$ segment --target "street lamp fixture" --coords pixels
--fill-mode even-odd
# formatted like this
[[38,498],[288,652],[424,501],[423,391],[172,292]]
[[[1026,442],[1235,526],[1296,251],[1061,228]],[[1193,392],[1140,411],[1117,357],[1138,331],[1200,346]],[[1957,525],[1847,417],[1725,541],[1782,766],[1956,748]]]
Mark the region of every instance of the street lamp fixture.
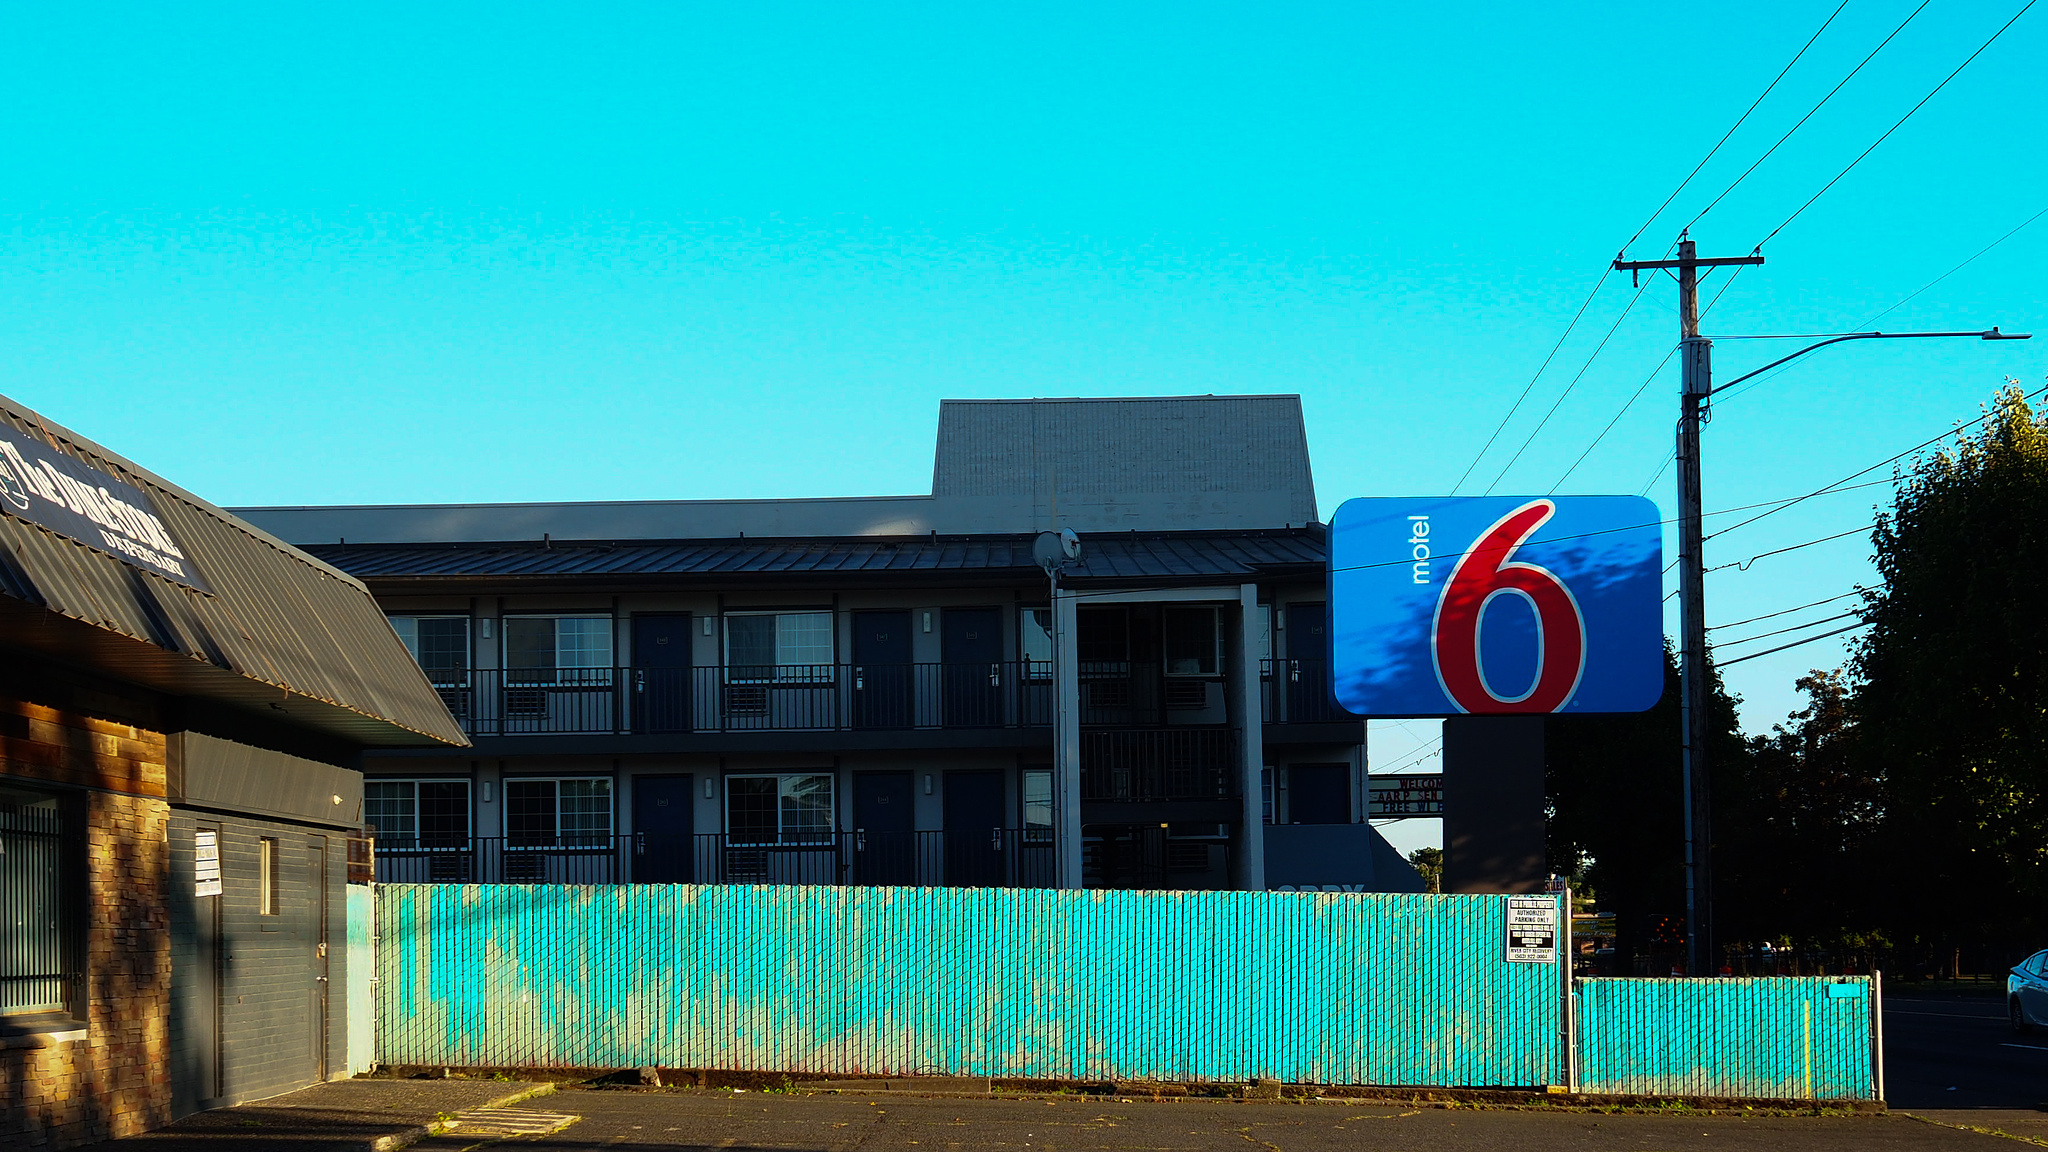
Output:
[[[1901,333],[1873,332],[1840,334],[1808,346],[1741,376],[1712,387],[1704,394],[1711,395],[1734,386],[1817,349],[1846,341],[1877,339],[1959,338],[1975,337],[1984,340],[2025,340],[2033,338],[2031,333],[2005,333],[1997,325],[1986,330],[1973,331],[1909,332]],[[1728,339],[1756,338],[1765,339],[1789,338],[1769,336],[1765,337],[1722,337]]]

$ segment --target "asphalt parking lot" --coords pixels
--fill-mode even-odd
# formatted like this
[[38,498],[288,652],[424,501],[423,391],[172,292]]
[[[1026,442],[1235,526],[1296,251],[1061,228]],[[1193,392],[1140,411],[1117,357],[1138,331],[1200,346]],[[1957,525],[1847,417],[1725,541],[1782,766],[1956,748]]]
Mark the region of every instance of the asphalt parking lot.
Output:
[[1348,1152],[1383,1149],[1422,1152],[1480,1149],[1536,1152],[1664,1149],[1765,1150],[1803,1149],[1878,1152],[1894,1149],[1994,1149],[2013,1141],[1898,1116],[1721,1116],[1402,1108],[1344,1102],[1181,1100],[938,1098],[912,1096],[569,1090],[532,1103],[531,1107],[581,1116],[579,1122],[552,1136],[514,1138],[501,1144],[454,1132],[416,1145],[420,1152],[453,1152],[493,1146],[531,1151],[697,1149],[935,1152],[1057,1152],[1061,1150],[1190,1150],[1194,1152]]

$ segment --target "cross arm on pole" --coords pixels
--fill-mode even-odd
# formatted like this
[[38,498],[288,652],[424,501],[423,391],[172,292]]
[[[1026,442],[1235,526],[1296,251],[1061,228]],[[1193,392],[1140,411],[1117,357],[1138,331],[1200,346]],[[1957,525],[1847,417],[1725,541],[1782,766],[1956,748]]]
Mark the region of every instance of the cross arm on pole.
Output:
[[1617,270],[1673,269],[1686,266],[1701,267],[1739,265],[1760,265],[1766,261],[1760,254],[1742,257],[1726,258],[1703,258],[1645,261],[1628,261],[1617,258],[1612,265]]

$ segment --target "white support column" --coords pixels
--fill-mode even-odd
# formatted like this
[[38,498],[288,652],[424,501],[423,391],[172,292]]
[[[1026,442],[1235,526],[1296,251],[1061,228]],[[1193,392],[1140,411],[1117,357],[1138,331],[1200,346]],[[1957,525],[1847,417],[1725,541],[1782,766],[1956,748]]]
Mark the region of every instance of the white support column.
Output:
[[1057,824],[1057,883],[1060,888],[1082,888],[1083,869],[1081,805],[1081,755],[1077,628],[1077,613],[1074,595],[1063,591],[1056,594],[1053,606],[1054,690],[1056,705],[1054,740],[1055,809]]
[[1263,719],[1261,679],[1251,632],[1257,615],[1257,585],[1244,583],[1239,590],[1239,606],[1233,656],[1237,670],[1239,727],[1241,738],[1243,810],[1237,882],[1241,890],[1261,891],[1266,888],[1263,848],[1262,770],[1263,766]]

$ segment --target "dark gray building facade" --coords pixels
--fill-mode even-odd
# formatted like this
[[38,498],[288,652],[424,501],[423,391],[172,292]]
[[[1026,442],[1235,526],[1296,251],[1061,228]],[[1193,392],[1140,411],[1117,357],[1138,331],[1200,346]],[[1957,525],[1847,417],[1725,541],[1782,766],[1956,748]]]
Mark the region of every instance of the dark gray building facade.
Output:
[[[470,750],[395,750],[366,756],[366,819],[377,828],[379,876],[391,880],[907,884],[1217,888],[1285,886],[1416,889],[1417,879],[1365,822],[1364,726],[1329,697],[1323,545],[1298,397],[945,401],[940,415],[931,495],[880,498],[241,509],[241,514],[367,584],[474,743]],[[1077,532],[1081,555],[1059,574],[1056,600],[1032,550],[1041,532]]]

